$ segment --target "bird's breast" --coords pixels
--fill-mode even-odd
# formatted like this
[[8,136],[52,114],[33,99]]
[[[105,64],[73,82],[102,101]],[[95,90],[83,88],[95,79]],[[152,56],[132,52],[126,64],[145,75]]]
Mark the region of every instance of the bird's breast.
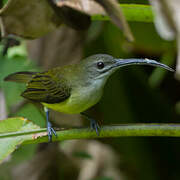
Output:
[[94,86],[88,86],[76,88],[72,90],[70,97],[66,100],[62,102],[54,104],[51,104],[43,103],[43,105],[56,111],[65,113],[70,114],[79,114],[79,113],[84,111],[97,103],[100,99],[102,95],[102,88],[97,84],[92,85]]

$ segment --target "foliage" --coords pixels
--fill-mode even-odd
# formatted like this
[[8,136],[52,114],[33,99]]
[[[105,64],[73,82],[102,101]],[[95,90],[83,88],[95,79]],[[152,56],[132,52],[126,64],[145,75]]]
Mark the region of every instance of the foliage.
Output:
[[[28,140],[30,140],[34,137],[31,135],[26,134],[26,131],[31,130],[31,131],[34,130],[38,129],[38,126],[35,125],[27,120],[23,118],[9,118],[11,119],[7,119],[1,122],[0,123],[0,136],[1,134],[0,146],[1,150],[0,155],[0,163],[5,158],[12,152],[16,149],[18,145],[20,145],[23,141]],[[20,131],[24,132],[25,135],[23,136],[18,136],[18,133],[14,138],[11,134],[11,132],[17,132]]]

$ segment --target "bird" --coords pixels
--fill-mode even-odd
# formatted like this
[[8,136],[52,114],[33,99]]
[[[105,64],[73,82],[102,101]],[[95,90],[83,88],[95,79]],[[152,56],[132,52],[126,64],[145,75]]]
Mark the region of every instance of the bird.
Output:
[[90,120],[90,125],[92,129],[96,131],[98,136],[100,128],[96,121],[85,114],[84,111],[88,109],[94,105],[99,101],[102,96],[104,87],[106,83],[108,78],[118,69],[124,66],[135,65],[146,65],[164,68],[165,69],[174,72],[173,69],[166,65],[151,59],[144,59],[132,58],[126,59],[114,58],[113,56],[106,54],[96,54],[88,57],[82,60],[75,64],[52,68],[52,69],[42,72],[16,72],[11,74],[4,78],[5,81],[9,81],[21,83],[26,83],[26,89],[22,92],[21,96],[31,101],[41,103],[44,107],[46,115],[47,125],[47,131],[49,142],[51,142],[53,133],[56,137],[57,136],[55,131],[52,126],[49,120],[49,109],[60,112],[68,114],[81,114]]

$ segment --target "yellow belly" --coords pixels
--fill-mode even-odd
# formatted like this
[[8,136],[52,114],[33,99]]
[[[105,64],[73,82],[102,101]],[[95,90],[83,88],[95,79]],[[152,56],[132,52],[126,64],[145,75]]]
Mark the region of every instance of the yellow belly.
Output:
[[101,97],[102,93],[101,91],[97,92],[98,91],[90,93],[84,92],[81,89],[81,93],[77,92],[73,92],[71,96],[66,100],[62,102],[53,104],[41,103],[46,107],[56,111],[69,114],[79,114],[79,113],[84,111],[92,106],[98,102]]

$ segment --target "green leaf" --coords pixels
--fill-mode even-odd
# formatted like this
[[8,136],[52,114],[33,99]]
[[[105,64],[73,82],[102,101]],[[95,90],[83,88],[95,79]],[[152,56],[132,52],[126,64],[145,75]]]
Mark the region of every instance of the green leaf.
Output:
[[[152,23],[153,21],[154,16],[153,15],[152,10],[150,5],[131,4],[123,4],[119,5],[121,6],[123,13],[127,21],[140,22]],[[94,15],[90,18],[93,20],[103,21],[104,20],[109,20],[111,19],[107,16],[103,15],[96,14],[98,15]]]
[[[21,116],[25,117],[29,120],[41,127],[45,127],[45,113],[42,111],[42,112],[41,114],[41,112],[40,109],[39,109],[34,105],[30,103],[25,105],[13,116],[17,116],[21,117]],[[43,112],[44,113],[44,115],[43,117],[43,113],[42,115]]]
[[14,134],[17,136],[10,136],[11,132],[23,131],[24,132],[30,130],[40,129],[39,128],[39,127],[26,119],[21,117],[16,117],[18,118],[11,118],[4,120],[0,122],[0,136],[3,137],[1,136],[5,137],[0,139],[0,162],[1,162],[11,153],[16,149],[18,145],[19,145],[26,140],[29,140],[33,138],[34,137],[33,134],[21,136],[18,136],[18,134]]
[[10,132],[17,131],[22,127],[24,123],[25,123],[24,118],[9,118],[9,119],[1,121],[0,122],[0,133]]

